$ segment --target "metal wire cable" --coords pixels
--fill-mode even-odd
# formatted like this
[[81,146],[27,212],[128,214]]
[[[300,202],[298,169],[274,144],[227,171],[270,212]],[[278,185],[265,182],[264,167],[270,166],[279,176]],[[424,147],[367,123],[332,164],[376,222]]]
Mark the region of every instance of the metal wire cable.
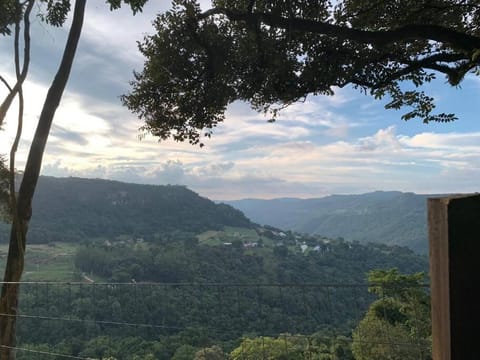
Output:
[[[182,282],[176,283],[154,282],[98,282],[89,283],[83,282],[62,282],[44,281],[36,282],[32,281],[16,282],[8,282],[0,281],[0,284],[38,285],[52,285],[50,284],[61,285],[90,286],[129,286],[133,288],[135,286],[158,286],[162,287],[166,286],[175,287],[196,287],[200,286],[205,287],[230,287],[251,288],[262,287],[307,288],[311,287],[316,288],[328,287],[333,288],[353,288],[351,287],[362,288],[375,287],[377,286],[390,289],[401,288],[405,287],[401,285],[391,285],[380,283],[295,283],[239,283],[231,282],[227,283],[209,282]],[[430,288],[428,282],[416,285],[409,285],[410,288]]]
[[[18,314],[8,314],[0,313],[0,317],[12,317],[50,321],[73,322],[94,325],[129,327],[128,331],[137,333],[141,330],[153,334],[163,331],[182,331],[199,325],[196,318],[181,322],[182,317],[173,317],[167,312],[159,317],[162,323],[145,323],[151,320],[137,314],[142,312],[141,308],[147,308],[153,304],[146,299],[148,291],[160,300],[159,308],[167,306],[169,300],[178,299],[184,314],[194,304],[202,315],[209,310],[215,315],[230,312],[234,315],[241,315],[248,311],[255,319],[257,330],[250,330],[253,335],[261,338],[261,352],[269,352],[265,342],[265,337],[284,339],[285,354],[291,350],[288,339],[302,338],[310,344],[312,340],[318,341],[322,338],[318,335],[289,335],[288,331],[278,332],[284,328],[296,332],[301,329],[287,316],[289,312],[298,319],[302,318],[309,328],[324,330],[331,336],[324,336],[325,341],[335,346],[336,336],[343,334],[331,323],[341,311],[345,311],[345,307],[339,307],[335,300],[351,292],[350,298],[356,319],[366,311],[365,302],[359,303],[359,293],[377,284],[355,283],[306,283],[302,284],[256,283],[158,283],[154,282],[124,283],[45,282],[17,282],[32,296],[27,304],[32,313],[22,313],[20,308]],[[115,299],[115,294],[124,292],[125,288],[133,293],[128,301],[122,305],[133,303],[133,318],[129,317],[122,319],[128,321],[116,321],[115,315],[97,317],[99,302]],[[61,309],[60,294],[64,294],[67,303],[72,305],[72,299],[88,297],[93,298],[93,303],[88,309],[95,311],[92,319],[88,318],[78,318],[76,314]],[[354,340],[350,337],[346,342],[350,344],[355,342],[373,345],[387,345],[411,347],[420,354],[426,352],[426,346],[419,337],[415,342],[406,342],[399,339],[389,339],[389,334],[384,338]],[[230,330],[223,328],[221,323],[211,323],[214,327],[201,326],[203,332],[242,337],[238,330]],[[93,359],[89,358],[18,347],[11,347],[19,351],[32,352],[53,357],[77,359]],[[283,318],[284,326],[274,328],[269,325],[269,306],[274,306],[278,317]],[[108,338],[115,338],[113,328],[106,328]],[[216,306],[210,309],[205,309],[205,305],[214,300]],[[39,308],[38,298],[45,302],[40,301],[41,306],[47,305],[46,311]],[[414,287],[429,289],[428,284],[422,284]],[[405,288],[401,286],[387,286],[387,288]],[[103,329],[96,327],[95,335]],[[188,301],[193,294],[195,302]],[[417,323],[419,314],[415,314]],[[415,332],[419,333],[418,324]],[[385,287],[382,283],[376,286]],[[50,305],[54,310],[47,309]],[[313,353],[308,353],[311,359]],[[256,306],[250,307],[251,302]]]
[[43,355],[59,357],[69,359],[74,359],[93,360],[99,360],[98,358],[84,357],[70,355],[64,354],[45,351],[36,350],[32,349],[17,347],[12,347],[4,345],[0,345],[0,348],[4,348],[8,349],[21,351],[26,352],[39,354]]

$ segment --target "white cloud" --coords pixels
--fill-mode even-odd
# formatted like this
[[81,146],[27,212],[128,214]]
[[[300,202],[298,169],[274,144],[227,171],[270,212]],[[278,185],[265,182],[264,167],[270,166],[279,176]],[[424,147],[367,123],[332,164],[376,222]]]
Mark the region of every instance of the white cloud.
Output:
[[480,132],[464,133],[457,133],[453,132],[449,133],[440,133],[424,132],[411,137],[401,137],[399,141],[400,141],[406,145],[413,147],[427,148],[432,149],[458,149],[460,148],[464,150],[480,150]]
[[389,128],[383,129],[378,130],[373,136],[366,137],[359,139],[359,143],[357,149],[360,151],[383,151],[387,150],[400,151],[401,147],[400,143],[396,135],[396,126],[390,126]]

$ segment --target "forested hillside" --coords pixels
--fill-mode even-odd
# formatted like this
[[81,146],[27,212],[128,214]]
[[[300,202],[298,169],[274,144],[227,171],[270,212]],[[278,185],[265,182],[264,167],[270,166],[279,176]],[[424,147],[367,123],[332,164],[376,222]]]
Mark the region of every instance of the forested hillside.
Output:
[[[262,359],[258,355],[244,356],[255,349],[242,343],[252,341],[257,343],[256,351],[276,351],[280,354],[272,359],[333,359],[332,351],[344,354],[343,359],[351,359],[352,333],[375,298],[367,289],[366,280],[368,271],[395,267],[405,274],[427,270],[427,258],[406,248],[375,244],[366,245],[279,231],[270,227],[251,230],[236,228],[190,236],[184,233],[182,239],[158,239],[154,244],[138,240],[94,241],[80,246],[74,258],[77,280],[90,279],[91,284],[71,282],[40,286],[36,283],[26,284],[22,289],[21,312],[30,316],[20,319],[18,334],[23,347],[89,358],[140,359],[205,359],[194,355],[205,348],[223,354],[219,359],[228,358],[226,354],[240,353],[237,358]],[[264,350],[264,343],[271,341],[272,350]],[[414,336],[406,340],[418,343]],[[292,351],[297,355],[284,357]]]
[[[282,230],[290,224],[286,222],[279,228],[254,224],[239,211],[228,205],[214,203],[181,186],[147,186],[100,180],[42,177],[36,198],[24,279],[30,281],[22,285],[18,329],[19,344],[22,348],[85,358],[110,359],[207,359],[213,353],[220,359],[258,359],[259,353],[278,352],[271,358],[300,359],[353,359],[353,353],[365,351],[353,346],[353,337],[360,337],[358,344],[369,344],[368,331],[354,332],[360,324],[367,329],[386,326],[385,320],[373,309],[395,300],[395,311],[404,312],[402,323],[392,325],[402,338],[424,354],[428,354],[428,332],[413,338],[407,325],[411,318],[405,309],[418,308],[419,303],[405,304],[382,294],[376,297],[367,291],[367,273],[373,270],[395,268],[407,275],[428,269],[428,258],[405,247],[354,241]],[[38,353],[25,352],[21,359],[39,359]],[[5,261],[6,245],[0,246],[0,265]],[[8,226],[4,225],[3,238],[7,238]],[[394,344],[384,351],[397,351]],[[415,354],[410,359],[421,359]]]
[[427,198],[435,195],[420,195],[412,193],[393,192],[383,192],[379,191],[360,195],[334,195],[322,198],[308,199],[297,199],[291,198],[267,200],[249,199],[225,202],[240,210],[253,221],[262,224],[267,224],[306,233],[318,234],[330,237],[342,237],[348,240],[357,240],[363,243],[373,242],[384,243],[394,245],[407,246],[420,253],[426,253],[428,249],[426,217],[426,204]]
[[168,283],[193,282],[236,283],[359,283],[364,282],[366,272],[373,269],[394,267],[408,273],[428,270],[427,257],[415,253],[406,247],[390,246],[379,244],[362,245],[358,242],[348,242],[343,240],[279,232],[261,227],[246,234],[244,229],[231,228],[221,232],[202,234],[197,237],[183,233],[176,239],[165,238],[158,240],[153,244],[140,241],[100,242],[88,243],[78,249],[75,259],[76,268],[106,281],[123,282],[132,280]]
[[[73,242],[99,237],[114,237],[122,235],[149,240],[179,231],[197,233],[208,230],[218,230],[228,226],[253,228],[252,221],[302,233],[317,234],[332,238],[342,237],[347,240],[356,240],[363,243],[374,242],[408,247],[420,253],[426,253],[428,248],[426,225],[426,200],[429,195],[395,192],[377,192],[360,195],[336,195],[315,199],[277,199],[269,200],[247,199],[216,204],[208,199],[202,197],[183,186],[157,186],[132,184],[94,179],[41,177],[33,205],[33,216],[29,233],[29,243],[46,243],[54,241]],[[0,222],[0,242],[7,242],[9,227]]]
[[[40,177],[33,205],[33,215],[29,230],[29,243],[45,243],[55,241],[72,242],[99,237],[111,237],[126,235],[147,240],[159,235],[170,234],[178,230],[197,233],[207,230],[221,229],[226,226],[252,227],[252,223],[239,211],[229,206],[215,203],[182,186],[158,186],[133,184],[95,179]],[[5,242],[8,237],[8,227],[3,224],[0,230],[0,241]]]

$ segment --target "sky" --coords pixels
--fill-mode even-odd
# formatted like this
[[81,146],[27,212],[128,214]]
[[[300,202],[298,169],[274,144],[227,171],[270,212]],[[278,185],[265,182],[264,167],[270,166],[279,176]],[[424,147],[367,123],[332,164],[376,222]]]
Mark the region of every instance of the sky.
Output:
[[[111,13],[101,0],[88,1],[84,27],[69,83],[56,115],[43,162],[42,175],[65,177],[71,176],[106,179],[145,184],[174,184],[185,185],[201,195],[216,200],[292,197],[313,198],[336,194],[356,194],[379,190],[394,190],[429,194],[478,192],[480,188],[480,141],[479,106],[480,78],[472,75],[466,78],[459,88],[451,88],[441,76],[425,89],[436,99],[437,110],[456,114],[460,120],[445,124],[424,124],[419,120],[401,121],[402,111],[384,110],[385,101],[378,101],[351,88],[337,89],[334,96],[309,96],[305,102],[293,105],[281,112],[276,123],[269,123],[265,117],[250,109],[248,104],[237,102],[228,107],[225,122],[215,130],[212,138],[206,140],[203,148],[169,140],[160,142],[151,136],[140,139],[142,122],[121,105],[119,96],[128,92],[134,69],[140,72],[144,61],[135,44],[154,30],[150,24],[156,14],[166,9],[168,2],[155,0],[149,2],[142,13],[133,17],[128,7]],[[25,85],[25,127],[17,157],[16,169],[23,169],[42,104],[60,60],[68,28],[54,29],[34,18],[32,36],[32,60],[28,79]],[[12,38],[0,37],[0,74],[13,83]],[[16,124],[15,106],[11,108],[4,131],[0,131],[0,155],[9,153]],[[5,89],[0,88],[0,97],[5,96]]]

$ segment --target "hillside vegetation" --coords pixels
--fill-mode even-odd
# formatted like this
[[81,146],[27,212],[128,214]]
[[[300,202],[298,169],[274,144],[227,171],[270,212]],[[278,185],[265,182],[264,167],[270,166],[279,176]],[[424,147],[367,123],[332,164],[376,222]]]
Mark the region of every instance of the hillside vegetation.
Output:
[[[394,310],[402,315],[402,323],[392,325],[402,337],[402,342],[413,342],[415,347],[428,336],[428,332],[420,338],[411,335],[408,326],[411,317],[408,308],[418,309],[419,303],[407,304],[382,294],[377,298],[366,290],[367,273],[379,269],[395,268],[402,273],[410,274],[428,270],[428,259],[406,247],[346,240],[285,230],[267,225],[261,226],[250,221],[239,211],[228,205],[214,203],[181,186],[147,186],[100,180],[44,178],[40,182],[31,229],[24,280],[34,282],[22,284],[18,328],[19,345],[23,348],[86,358],[139,359],[202,359],[215,353],[222,358],[257,358],[266,351],[278,354],[271,359],[353,359],[353,351],[362,352],[352,345],[354,336],[361,336],[358,344],[364,344],[375,331],[375,326],[385,327],[385,320],[370,308],[394,304]],[[6,254],[6,243],[0,246],[0,265],[3,269]],[[39,359],[38,354],[25,352],[21,359]],[[8,226],[4,225],[1,237],[8,239]],[[384,273],[389,278],[398,277],[396,271]],[[428,354],[428,340],[421,350]],[[428,313],[422,322],[428,328]],[[362,333],[353,331],[362,323]],[[369,336],[364,327],[373,331]],[[393,343],[390,351],[397,351]]]
[[[225,204],[216,204],[210,200],[202,197],[183,186],[162,186],[142,185],[95,179],[41,177],[33,203],[33,216],[29,228],[28,243],[66,242],[78,242],[84,239],[103,237],[110,238],[125,234],[149,240],[160,234],[171,234],[178,230],[198,233],[203,231],[220,229],[226,226],[234,226],[250,228],[254,225],[239,211]],[[4,223],[0,229],[0,242],[7,242],[9,229]]]
[[250,199],[225,202],[240,210],[253,221],[262,224],[267,224],[303,233],[318,234],[333,238],[342,237],[348,240],[357,240],[363,243],[374,242],[394,245],[407,246],[420,253],[427,253],[428,249],[426,215],[426,206],[427,198],[435,195],[420,195],[412,193],[393,192],[383,192],[379,191],[360,195],[334,195],[322,198],[308,199],[298,199],[290,198],[266,200]]
[[[217,231],[229,226],[253,229],[255,222],[301,233],[316,234],[331,238],[341,237],[349,241],[372,242],[403,246],[407,246],[417,252],[426,254],[428,250],[426,215],[426,199],[430,196],[396,192],[376,192],[360,195],[334,195],[323,198],[309,199],[297,199],[289,198],[268,200],[250,199],[233,201],[217,204],[197,194],[183,186],[160,186],[134,184],[94,179],[41,177],[33,204],[34,208],[29,234],[29,243],[74,242],[95,238],[113,238],[124,235],[151,241],[166,234],[174,235],[178,231],[189,232],[197,234],[208,230]],[[10,228],[0,222],[0,242],[7,242]]]
[[[350,354],[351,334],[375,298],[367,292],[366,273],[374,269],[397,268],[406,274],[427,270],[427,258],[406,248],[375,244],[364,245],[337,239],[329,239],[280,231],[271,227],[251,229],[232,227],[196,235],[182,232],[178,238],[158,238],[154,243],[131,239],[94,240],[78,246],[75,256],[70,258],[73,280],[80,281],[46,285],[26,284],[22,289],[21,312],[35,317],[21,319],[18,331],[23,347],[59,352],[73,356],[100,358],[132,359],[135,353],[139,359],[193,359],[196,352],[216,345],[224,353],[234,352],[248,338],[263,343],[261,336],[267,335],[284,345],[286,334],[295,334],[291,341],[298,342],[298,351],[308,349],[317,355],[294,356],[290,359],[320,358],[319,352],[331,353],[331,347],[343,338],[342,350]],[[46,265],[29,275],[37,279],[48,274]],[[66,319],[61,321],[43,321],[35,318],[36,314],[53,319]],[[189,349],[187,357],[177,357],[185,348]],[[50,258],[50,264],[53,268],[60,259]],[[285,347],[281,345],[279,358],[284,358]],[[118,324],[146,324],[140,327]],[[64,248],[63,244],[55,244],[52,248]],[[39,245],[31,245],[38,251]]]

